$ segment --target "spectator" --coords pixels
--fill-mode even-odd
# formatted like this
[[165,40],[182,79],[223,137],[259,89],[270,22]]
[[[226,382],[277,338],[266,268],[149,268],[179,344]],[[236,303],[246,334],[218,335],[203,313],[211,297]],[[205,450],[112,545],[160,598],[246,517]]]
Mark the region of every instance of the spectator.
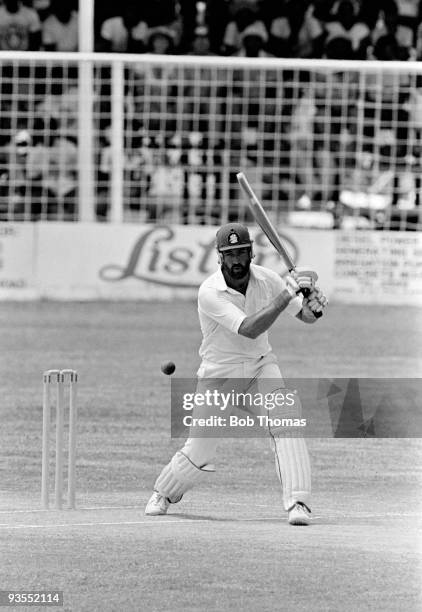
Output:
[[[130,210],[139,212],[143,195],[147,193],[148,183],[148,169],[150,173],[152,153],[150,147],[151,141],[140,127],[135,123],[125,124],[124,159],[124,199]],[[113,162],[113,146],[111,140],[111,127],[109,123],[102,131],[99,146],[99,152],[97,184],[97,217],[103,220],[107,217],[110,206],[110,184]]]
[[288,136],[290,144],[290,163],[291,171],[289,195],[293,202],[298,200],[299,196],[306,194],[311,200],[314,194],[313,190],[316,190],[317,180],[313,157],[314,151],[314,124],[317,111],[315,92],[311,89],[302,91],[297,106],[293,109]]
[[48,170],[48,174],[44,182],[45,187],[48,189],[49,199],[49,214],[54,218],[62,218],[74,220],[77,209],[76,205],[77,195],[78,150],[73,138],[59,134],[54,137],[50,153],[50,161]]
[[361,0],[361,5],[359,14],[359,18],[366,23],[372,32],[376,28],[382,12],[387,13],[395,10],[397,13],[397,5],[396,0]]
[[149,0],[146,2],[142,2],[141,15],[142,20],[148,27],[149,34],[154,30],[164,27],[172,32],[173,43],[175,47],[178,47],[182,36],[182,21],[178,9],[178,4],[173,0]]
[[268,24],[269,38],[268,49],[277,57],[285,57],[294,56],[294,53],[289,43],[289,39],[291,35],[291,30],[285,4],[280,4],[276,13],[271,15],[267,20]]
[[394,34],[390,33],[379,37],[372,50],[372,54],[371,59],[382,61],[386,61],[407,60],[409,56],[408,55],[406,49],[400,46]]
[[192,48],[189,55],[206,56],[211,56],[216,55],[210,51],[211,46],[208,34],[208,29],[204,26],[195,28],[194,37],[192,43]]
[[[381,11],[377,24],[372,33],[372,42],[374,46],[373,56],[377,59],[381,59],[377,56],[385,54],[377,47],[377,42],[382,38],[381,47],[385,47],[386,41],[385,37],[388,36],[391,43],[389,43],[391,59],[395,59],[408,60],[410,56],[412,48],[414,44],[413,35],[409,37],[409,32],[407,28],[403,28],[399,23],[399,19],[398,10],[396,5],[390,5],[389,10]],[[393,36],[396,42],[391,41]]]
[[44,21],[42,29],[42,38],[43,46],[46,51],[59,51],[70,52],[78,50],[78,15],[76,11],[72,10],[71,6],[62,0],[55,0],[52,9],[52,14]]
[[3,6],[0,6],[0,50],[31,51],[35,51],[40,49],[41,41],[41,26],[39,18],[36,11],[23,5],[20,0],[3,0]]
[[221,201],[222,193],[221,189],[222,177],[221,167],[222,169],[221,144],[209,140],[203,133],[192,131],[184,141],[181,161],[184,171],[183,200],[181,208],[181,222],[186,225],[194,219],[202,225],[209,223],[218,224],[222,212]]
[[258,21],[244,29],[240,36],[241,46],[240,50],[235,54],[242,57],[273,57],[263,49],[268,41],[268,34],[262,22]]
[[259,17],[256,10],[253,10],[249,8],[242,8],[237,11],[232,21],[229,22],[225,30],[222,49],[219,51],[224,55],[232,55],[241,50],[242,44],[242,32],[251,25],[253,25],[262,32],[262,35],[268,39],[268,33],[265,24]]
[[[381,79],[379,74],[371,73],[367,77],[364,97],[360,102],[362,122],[362,150],[365,154],[367,159],[366,164],[372,174],[376,171],[379,181],[392,185],[392,205],[396,205],[400,197],[400,187],[401,177],[408,163],[411,149],[409,114],[411,107],[409,101],[409,83],[407,74],[400,80],[400,75],[384,73]],[[396,45],[397,41],[392,37],[390,45]]]
[[126,52],[131,53],[140,53],[145,51],[146,45],[146,40],[148,28],[145,22],[140,15],[140,11],[135,4],[129,4],[123,11],[121,15],[115,16],[105,20],[101,28],[101,40],[99,50],[106,52],[122,53]]
[[400,45],[410,48],[415,46],[415,39],[418,27],[421,21],[422,4],[421,0],[396,0],[398,11],[398,38]]
[[147,221],[154,221],[161,218],[175,208],[180,208],[182,203],[184,183],[184,172],[181,163],[182,150],[181,145],[181,138],[177,133],[164,139],[157,137],[154,141],[146,140],[147,148],[142,155],[148,154],[141,160],[143,179],[142,183],[145,190],[141,195],[142,200],[141,207],[146,211]]
[[303,58],[320,57],[321,51],[318,44],[324,31],[322,26],[319,20],[315,18],[313,5],[307,0],[290,1],[271,21],[269,26],[270,34],[270,40],[268,49],[277,57],[298,57]]
[[[337,6],[337,10],[330,20],[325,25],[326,34],[325,41],[325,53],[327,53],[327,47],[332,40],[337,39],[343,39],[349,42],[344,43],[338,40],[328,48],[328,54],[332,57],[335,55],[348,55],[350,46],[352,50],[352,57],[342,58],[338,59],[366,59],[367,53],[367,49],[370,43],[370,30],[367,24],[357,18],[357,9],[354,3],[350,0],[340,0]],[[334,45],[334,54],[332,49]]]
[[32,137],[30,132],[25,129],[19,129],[12,140],[3,150],[4,156],[4,175],[5,181],[2,196],[7,198],[7,205],[12,207],[14,220],[35,220],[39,219],[43,209],[43,204],[47,209],[47,192],[43,185],[43,176],[48,167],[49,153],[48,147],[37,136]]
[[331,39],[326,43],[323,55],[323,58],[327,59],[340,60],[352,60],[357,58],[353,49],[351,41],[347,38],[341,37],[336,37]]
[[[44,117],[46,121],[50,121],[54,122],[60,131],[61,135],[65,134],[72,139],[76,139],[78,135],[78,90],[77,86],[70,86],[69,88],[57,95],[47,95],[37,104],[36,109],[37,114]],[[97,96],[94,101],[97,102]]]
[[46,19],[51,13],[51,0],[32,0],[32,7],[37,13],[41,23],[43,23]]
[[150,53],[161,54],[170,54],[174,53],[176,46],[176,33],[171,29],[163,26],[149,29],[148,36],[148,42],[147,49]]

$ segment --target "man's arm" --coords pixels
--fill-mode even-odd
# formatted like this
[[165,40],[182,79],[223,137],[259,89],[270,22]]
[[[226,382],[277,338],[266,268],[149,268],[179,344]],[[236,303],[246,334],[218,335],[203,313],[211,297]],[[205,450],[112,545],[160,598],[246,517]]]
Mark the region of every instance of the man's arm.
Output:
[[254,339],[269,329],[278,317],[288,306],[292,299],[296,298],[300,288],[298,284],[291,278],[289,278],[285,288],[274,298],[270,304],[254,314],[246,317],[242,322],[238,330],[239,334],[249,338]]
[[[302,277],[295,273],[286,278],[286,286],[273,300],[269,305],[256,313],[245,318],[238,329],[239,334],[252,339],[256,338],[261,334],[268,330],[278,317],[287,307],[292,299],[295,298],[300,289],[308,289],[309,279],[306,275]],[[317,287],[313,287],[310,291],[309,295],[303,300],[301,311],[295,316],[300,320],[306,323],[314,323],[317,319],[314,313],[323,311],[328,302],[321,290]]]

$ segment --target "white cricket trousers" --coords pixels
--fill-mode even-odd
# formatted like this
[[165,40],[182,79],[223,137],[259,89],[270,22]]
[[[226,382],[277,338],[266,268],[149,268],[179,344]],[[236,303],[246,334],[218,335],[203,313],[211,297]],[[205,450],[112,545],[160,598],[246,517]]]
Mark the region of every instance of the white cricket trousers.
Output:
[[[300,437],[288,437],[275,434],[271,439],[271,444],[274,451],[276,472],[282,486],[284,507],[286,511],[299,501],[305,503],[309,508],[311,491],[311,473],[309,456],[305,440]],[[272,352],[258,359],[241,363],[217,364],[203,361],[198,371],[198,389],[206,385],[206,378],[222,378],[245,379],[248,383],[248,390],[265,394],[283,387],[283,381],[277,360]],[[184,455],[197,467],[202,468],[214,462],[216,456],[219,439],[210,437],[189,437],[181,450]],[[195,418],[205,418],[210,415],[208,406],[196,406],[191,415]],[[278,384],[274,387],[275,379]]]

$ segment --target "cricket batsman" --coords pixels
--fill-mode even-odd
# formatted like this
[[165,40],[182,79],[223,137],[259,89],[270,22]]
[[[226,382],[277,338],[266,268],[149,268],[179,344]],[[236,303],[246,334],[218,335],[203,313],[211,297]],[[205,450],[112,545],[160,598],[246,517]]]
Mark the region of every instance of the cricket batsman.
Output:
[[[242,379],[268,391],[268,383],[277,380],[282,384],[282,378],[276,356],[272,351],[268,338],[268,331],[281,313],[286,312],[305,323],[314,323],[327,304],[327,299],[316,285],[317,275],[313,270],[298,268],[284,279],[272,270],[253,264],[253,244],[247,228],[238,223],[229,223],[219,229],[216,236],[216,246],[219,264],[219,269],[203,282],[198,292],[198,311],[203,338],[200,350],[201,362],[198,372],[198,387],[209,379]],[[214,470],[213,464],[219,438],[207,437],[195,437],[190,435],[182,448],[162,470],[155,482],[154,491],[145,508],[146,515],[165,515],[171,504],[179,502],[185,493],[201,480],[206,480]],[[276,471],[282,487],[284,508],[288,513],[288,520],[291,525],[308,525],[311,520],[310,500],[311,490],[311,468],[306,443],[303,437],[287,437],[279,429],[268,427],[275,458]],[[204,406],[194,407],[194,416],[204,416]]]

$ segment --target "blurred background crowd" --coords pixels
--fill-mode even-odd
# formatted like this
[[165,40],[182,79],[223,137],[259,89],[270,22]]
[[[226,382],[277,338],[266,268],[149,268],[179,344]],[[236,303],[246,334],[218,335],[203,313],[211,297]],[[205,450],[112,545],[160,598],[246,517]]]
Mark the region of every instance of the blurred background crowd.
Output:
[[[152,0],[145,1],[127,0],[95,0],[95,50],[104,52],[198,54],[292,57],[315,58],[401,60],[422,58],[421,0]],[[0,50],[23,50],[76,51],[78,47],[78,0],[1,0],[0,5]]]
[[[182,223],[220,223],[223,206],[229,206],[229,220],[243,220],[246,208],[240,204],[235,175],[239,168],[245,169],[265,200],[281,210],[330,210],[334,227],[339,227],[346,207],[374,209],[370,219],[388,228],[392,210],[400,208],[420,209],[421,184],[422,78],[413,73],[394,74],[320,71],[316,69],[230,71],[219,67],[218,79],[212,68],[130,65],[124,71],[124,210],[139,220],[154,221],[163,217]],[[147,0],[97,0],[95,4],[95,48],[97,52],[256,57],[400,60],[422,59],[422,0]],[[0,220],[76,219],[78,213],[78,65],[58,62],[58,66],[4,63],[1,68],[0,101]],[[0,50],[78,51],[78,0],[0,0]],[[95,70],[95,206],[98,220],[108,219],[110,209],[113,145],[111,135],[111,71],[105,65]],[[408,229],[409,212],[401,215],[396,229]]]

